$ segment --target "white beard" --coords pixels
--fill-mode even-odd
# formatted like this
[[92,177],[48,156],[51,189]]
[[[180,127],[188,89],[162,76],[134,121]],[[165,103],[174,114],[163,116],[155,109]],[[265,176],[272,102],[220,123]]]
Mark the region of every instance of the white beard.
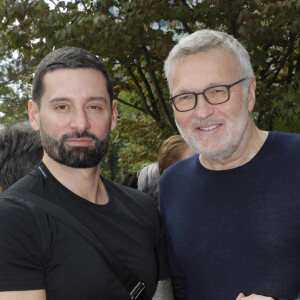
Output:
[[[189,128],[185,129],[179,125],[176,120],[176,124],[181,135],[190,147],[196,152],[200,154],[209,160],[219,162],[227,159],[231,157],[237,150],[246,138],[247,132],[247,127],[252,120],[248,111],[247,106],[245,101],[240,113],[233,123],[228,121],[225,117],[212,117],[205,120],[198,120],[193,122]],[[224,124],[221,126],[226,126],[226,133],[221,138],[217,139],[216,137],[208,136],[203,136],[195,134],[194,128],[208,124],[216,124],[221,121]]]

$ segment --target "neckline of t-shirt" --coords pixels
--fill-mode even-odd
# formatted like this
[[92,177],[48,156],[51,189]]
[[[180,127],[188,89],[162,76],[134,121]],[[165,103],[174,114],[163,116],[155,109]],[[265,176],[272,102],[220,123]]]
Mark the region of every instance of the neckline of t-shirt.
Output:
[[38,166],[38,168],[42,174],[44,178],[46,178],[56,190],[58,188],[63,191],[63,193],[69,194],[68,199],[77,203],[82,206],[87,207],[89,207],[101,211],[105,212],[111,210],[115,207],[115,203],[114,199],[111,195],[110,187],[109,187],[107,182],[108,180],[101,176],[100,176],[107,191],[108,196],[109,200],[108,203],[104,204],[96,204],[89,201],[76,194],[69,189],[56,179],[43,162],[41,162]]
[[255,156],[246,163],[242,165],[235,168],[222,170],[213,170],[205,168],[200,162],[199,159],[199,155],[197,158],[196,163],[198,170],[199,170],[203,173],[208,173],[217,175],[227,173],[233,174],[237,174],[241,172],[250,171],[256,167],[257,165],[261,163],[261,158],[271,145],[273,142],[276,132],[271,131],[269,132],[266,140]]

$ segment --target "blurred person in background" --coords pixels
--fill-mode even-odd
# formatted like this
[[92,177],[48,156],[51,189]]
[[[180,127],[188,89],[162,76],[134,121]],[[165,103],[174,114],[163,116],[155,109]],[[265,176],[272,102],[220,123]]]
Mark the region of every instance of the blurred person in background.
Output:
[[197,153],[186,143],[186,141],[179,135],[174,135],[165,140],[162,144],[159,150],[158,158],[158,162],[159,170],[160,175],[171,165],[180,160],[182,160],[188,158],[192,156]]
[[43,152],[39,133],[33,130],[29,122],[25,121],[14,125],[8,124],[4,124],[0,130],[0,185],[3,191],[28,173],[42,160]]
[[132,172],[134,173],[130,173],[126,174],[121,184],[125,186],[131,187],[137,189],[137,182],[138,180],[137,176],[137,172]]
[[138,190],[144,192],[150,196],[153,200],[156,206],[158,206],[158,201],[159,183],[160,175],[158,169],[158,164],[159,163],[156,162],[144,165],[143,164],[141,171],[138,172],[137,186]]

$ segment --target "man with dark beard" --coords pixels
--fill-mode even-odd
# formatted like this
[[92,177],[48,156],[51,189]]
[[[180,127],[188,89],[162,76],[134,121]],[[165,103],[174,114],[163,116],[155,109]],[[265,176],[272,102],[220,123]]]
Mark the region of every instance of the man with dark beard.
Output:
[[170,275],[165,255],[165,241],[158,213],[150,197],[136,190],[116,184],[99,175],[100,162],[108,149],[109,132],[116,127],[116,104],[113,100],[113,90],[111,80],[105,67],[95,55],[82,49],[68,47],[53,51],[43,59],[37,68],[34,79],[32,97],[28,104],[30,123],[34,130],[39,131],[44,152],[42,162],[30,173],[8,189],[0,199],[0,299],[44,300],[89,299],[130,299],[128,292],[109,266],[91,245],[68,227],[27,201],[11,199],[17,191],[30,192],[63,208],[93,232],[138,279],[146,284],[144,299],[151,299],[154,295],[158,280],[165,280]]
[[180,40],[171,51],[165,63],[165,70],[168,81],[176,124],[183,138],[198,155],[173,165],[164,172],[160,182],[160,209],[165,222],[168,245],[168,253],[172,276],[175,298],[179,300],[253,300],[294,299],[300,296],[300,166],[299,152],[300,148],[300,134],[262,131],[257,127],[252,118],[255,101],[256,83],[248,52],[235,38],[224,32],[212,30],[200,30]]

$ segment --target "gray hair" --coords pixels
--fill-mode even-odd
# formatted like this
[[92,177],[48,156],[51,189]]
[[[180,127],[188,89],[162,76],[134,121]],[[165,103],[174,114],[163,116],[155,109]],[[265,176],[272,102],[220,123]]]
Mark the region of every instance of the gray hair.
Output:
[[140,172],[138,172],[138,181],[137,186],[138,184],[138,190],[139,190],[146,193],[151,196],[156,205],[158,205],[159,182],[160,175],[159,173],[158,164],[159,163],[155,162],[153,163],[144,165]]
[[15,125],[4,125],[0,130],[0,185],[4,191],[6,189],[11,185],[24,176],[33,169],[33,167],[41,161],[43,154],[43,150],[40,139],[39,133],[33,130],[28,122],[23,122]]
[[[254,73],[251,64],[249,55],[247,51],[239,41],[232,36],[224,32],[213,30],[206,29],[197,31],[190,35],[181,39],[173,48],[169,54],[165,62],[164,67],[165,74],[167,79],[170,91],[172,92],[172,74],[177,63],[181,57],[192,55],[197,53],[211,50],[221,48],[225,49],[235,57],[237,61],[239,68],[241,78],[254,78]],[[247,79],[244,83],[244,88],[247,89]]]

